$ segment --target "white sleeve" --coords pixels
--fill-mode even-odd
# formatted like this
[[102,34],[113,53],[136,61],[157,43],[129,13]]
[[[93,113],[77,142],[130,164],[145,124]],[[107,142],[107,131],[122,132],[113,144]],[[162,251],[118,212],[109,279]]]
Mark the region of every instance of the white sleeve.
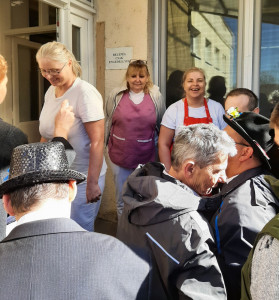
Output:
[[[174,103],[168,107],[163,116],[161,123],[161,125],[163,125],[168,128],[171,129],[175,130],[176,129],[177,107],[177,102]],[[180,99],[179,101],[181,101]]]
[[91,87],[85,90],[84,89],[78,99],[77,111],[79,115],[79,116],[83,123],[87,122],[96,121],[103,119],[104,119],[103,102],[102,97],[98,91],[92,86]]
[[219,110],[218,113],[218,117],[219,129],[223,130],[227,125],[228,124],[224,121],[223,116],[225,113],[225,111],[221,104],[220,105],[218,109]]
[[[215,125],[221,130],[223,130],[227,125],[227,123],[223,120],[223,116],[225,113],[225,111],[222,105],[214,100],[210,99],[209,100],[211,103],[211,107],[214,112],[214,115],[212,115],[212,118],[215,119]],[[209,109],[210,111],[210,108]],[[211,112],[210,113],[211,115]]]

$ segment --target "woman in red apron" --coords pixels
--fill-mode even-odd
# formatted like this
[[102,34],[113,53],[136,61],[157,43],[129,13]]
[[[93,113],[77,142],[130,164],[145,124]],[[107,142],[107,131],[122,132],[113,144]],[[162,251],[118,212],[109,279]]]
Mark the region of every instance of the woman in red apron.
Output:
[[204,71],[201,69],[194,67],[185,72],[183,78],[183,86],[186,97],[176,102],[169,107],[165,113],[162,120],[161,125],[158,143],[160,160],[165,166],[168,171],[171,165],[170,150],[172,146],[173,140],[178,130],[179,126],[184,125],[186,126],[194,124],[203,123],[207,124],[209,123],[213,123],[221,129],[224,129],[226,125],[223,119],[224,109],[220,104],[213,100],[205,98],[205,91],[206,83]]

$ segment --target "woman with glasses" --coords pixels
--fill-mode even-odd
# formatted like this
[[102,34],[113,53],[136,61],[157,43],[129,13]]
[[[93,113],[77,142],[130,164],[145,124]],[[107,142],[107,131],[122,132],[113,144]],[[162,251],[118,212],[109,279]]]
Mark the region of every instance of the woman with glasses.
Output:
[[104,189],[106,168],[106,164],[103,157],[104,139],[104,122],[103,101],[101,96],[94,86],[81,79],[81,68],[74,56],[64,45],[58,42],[50,42],[41,46],[36,55],[36,57],[42,76],[48,80],[51,85],[45,95],[44,105],[40,117],[40,126],[41,142],[49,141],[53,135],[53,129],[55,125],[55,117],[63,100],[68,99],[69,103],[73,108],[75,119],[74,123],[68,135],[68,140],[76,152],[76,156],[71,166],[74,169],[87,175],[87,181],[79,185],[77,195],[72,204],[71,211],[71,218],[88,231],[94,231],[94,223],[100,206],[101,196]]
[[123,205],[121,194],[123,184],[127,178],[139,164],[143,164],[152,161],[156,161],[156,150],[157,138],[159,133],[160,123],[165,110],[165,104],[158,87],[152,83],[146,61],[140,60],[131,60],[127,69],[123,85],[113,90],[106,101],[106,130],[105,141],[108,146],[108,152],[114,177],[116,190],[117,212],[119,217],[122,213]]
[[213,100],[205,98],[205,92],[206,82],[204,70],[194,67],[184,72],[182,81],[185,94],[185,97],[169,106],[164,115],[162,120],[158,144],[160,161],[164,164],[167,170],[169,170],[171,165],[171,157],[170,153],[173,141],[178,132],[181,125],[187,126],[192,124],[205,123],[205,124],[212,123],[216,125],[221,130],[225,128],[226,124],[223,119],[223,116],[225,112],[221,104]]

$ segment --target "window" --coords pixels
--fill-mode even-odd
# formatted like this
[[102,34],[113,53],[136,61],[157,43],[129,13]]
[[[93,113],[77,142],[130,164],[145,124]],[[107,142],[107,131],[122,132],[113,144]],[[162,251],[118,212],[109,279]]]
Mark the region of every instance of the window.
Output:
[[219,71],[220,69],[220,51],[219,49],[215,47],[214,55],[215,61],[214,65],[215,69]]
[[279,4],[276,0],[274,1],[263,1],[262,4],[261,46],[260,73],[260,113],[270,118],[270,114],[274,106],[279,100],[279,15]]
[[20,28],[35,27],[40,25],[40,22],[42,25],[42,20],[39,19],[39,14],[40,6],[43,11],[43,16],[44,18],[43,25],[54,25],[56,22],[56,9],[52,6],[45,4],[40,4],[40,0],[27,0],[23,1],[11,1],[11,28],[13,29]]
[[212,59],[212,46],[211,42],[207,39],[205,39],[205,62],[210,65],[211,65]]
[[201,36],[199,31],[193,26],[191,26],[191,52],[192,56],[197,57],[195,58],[200,58],[201,54]]
[[81,52],[80,45],[81,47],[80,41],[80,37],[81,33],[80,32],[80,28],[76,26],[73,25],[72,28],[72,51],[77,61],[80,62],[81,60]]
[[[237,86],[236,85],[237,45],[238,15],[238,0],[223,1],[211,0],[206,1],[198,0],[167,0],[168,9],[167,36],[167,64],[166,68],[167,74],[167,79],[172,78],[172,74],[178,74],[177,71],[182,72],[193,66],[204,68],[208,83],[213,76],[221,76],[225,79],[227,91]],[[166,89],[166,94],[170,95],[167,84]],[[175,102],[167,98],[167,103]]]
[[87,4],[91,6],[93,6],[93,0],[77,0],[80,2]]

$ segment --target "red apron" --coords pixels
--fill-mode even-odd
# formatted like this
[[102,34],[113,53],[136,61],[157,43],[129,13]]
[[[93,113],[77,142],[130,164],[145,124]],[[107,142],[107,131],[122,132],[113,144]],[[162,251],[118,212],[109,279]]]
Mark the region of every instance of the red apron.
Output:
[[[189,112],[187,98],[185,98],[184,101],[184,121],[183,125],[188,126],[190,125],[203,123],[206,124],[212,123],[212,119],[210,115],[206,99],[204,97],[204,104],[206,115],[206,117],[200,118],[189,117]],[[173,145],[173,143],[172,142],[170,149],[170,153],[171,153]]]
[[206,99],[204,97],[204,104],[206,115],[206,117],[201,118],[197,118],[189,117],[188,107],[188,103],[186,97],[184,100],[184,113],[185,111],[184,120],[184,125],[186,126],[194,124],[198,124],[202,123],[207,124],[212,123],[212,119],[210,115]]

